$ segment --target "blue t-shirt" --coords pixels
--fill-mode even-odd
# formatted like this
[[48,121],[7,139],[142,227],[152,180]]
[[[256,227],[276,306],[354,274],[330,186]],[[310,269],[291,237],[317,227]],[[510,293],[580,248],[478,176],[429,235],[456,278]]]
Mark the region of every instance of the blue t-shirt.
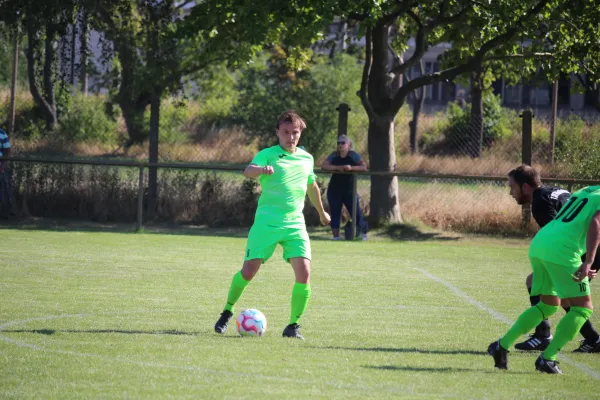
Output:
[[[327,161],[332,165],[339,166],[347,165],[354,166],[360,165],[362,160],[359,154],[353,151],[349,151],[346,157],[341,157],[339,152],[335,151],[328,156]],[[333,173],[329,184],[329,188],[340,192],[344,191],[348,192],[352,192],[353,180],[353,175],[345,174]]]
[[4,154],[6,150],[11,148],[10,143],[8,136],[4,131],[0,129],[0,156],[1,158]]

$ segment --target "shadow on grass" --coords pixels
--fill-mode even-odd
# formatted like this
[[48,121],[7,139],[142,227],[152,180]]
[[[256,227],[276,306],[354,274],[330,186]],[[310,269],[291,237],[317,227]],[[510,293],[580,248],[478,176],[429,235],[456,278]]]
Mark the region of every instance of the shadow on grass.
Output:
[[345,347],[329,346],[327,347],[320,347],[320,349],[343,350],[363,351],[374,352],[403,353],[433,354],[446,355],[483,355],[488,356],[488,353],[484,351],[464,350],[432,350],[413,348],[400,348],[378,347]]
[[[209,227],[205,225],[197,225],[169,222],[147,222],[139,232],[135,231],[135,223],[120,222],[108,223],[81,220],[45,218],[29,218],[25,219],[0,221],[0,229],[10,229],[26,231],[73,232],[108,233],[134,234],[139,233],[146,234],[203,236],[235,238],[247,238],[250,227]],[[396,224],[370,233],[371,237],[388,238],[397,241],[457,241],[461,238],[442,233],[434,232],[425,232],[415,226],[404,224]],[[307,227],[311,241],[331,241],[329,227]]]
[[429,240],[452,241],[456,241],[460,239],[459,237],[447,236],[437,232],[424,232],[415,226],[406,224],[394,224],[385,228],[379,235],[388,237],[393,240],[402,241],[425,241]]
[[33,329],[29,330],[2,330],[1,333],[29,333],[47,335],[53,335],[57,333],[65,333],[102,334],[130,334],[135,335],[139,334],[150,335],[164,335],[187,336],[198,336],[202,334],[206,334],[206,332],[186,332],[175,330],[159,330],[153,331],[131,330],[108,329],[96,330],[64,330],[42,329]]
[[135,231],[135,223],[118,222],[112,223],[105,223],[77,220],[61,219],[30,218],[25,220],[5,221],[0,222],[0,229],[12,229],[24,231],[76,232],[107,233],[135,234],[139,233],[148,234],[180,235],[203,236],[217,236],[233,238],[237,237],[242,238],[246,238],[250,228],[237,227],[231,228],[227,227],[219,228],[172,223],[146,223],[140,232]]
[[402,366],[385,365],[379,366],[369,366],[367,365],[362,368],[385,370],[397,371],[420,372],[447,373],[461,372],[476,373],[485,373],[490,374],[494,373],[511,374],[523,375],[528,374],[534,374],[534,371],[527,372],[525,371],[513,371],[507,370],[500,371],[496,369],[484,369],[466,368],[444,367],[424,367]]
[[[247,239],[250,227],[211,227],[204,225],[197,225],[163,222],[153,222],[145,223],[143,227],[138,233],[135,229],[135,223],[118,222],[112,223],[105,223],[81,220],[38,218],[30,218],[19,220],[0,221],[0,229],[11,229],[23,231],[73,232],[106,233],[137,234],[185,235],[194,236],[205,236]],[[330,241],[327,228],[307,227],[310,239],[314,241]]]

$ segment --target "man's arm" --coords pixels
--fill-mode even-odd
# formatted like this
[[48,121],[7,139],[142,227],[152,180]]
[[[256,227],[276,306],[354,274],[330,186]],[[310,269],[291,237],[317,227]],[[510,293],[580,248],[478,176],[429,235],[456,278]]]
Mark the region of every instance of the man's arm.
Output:
[[244,171],[244,175],[246,178],[253,179],[263,174],[267,175],[271,175],[275,172],[274,171],[272,166],[266,166],[262,167],[255,164],[249,164]]
[[597,211],[591,220],[587,233],[586,246],[586,258],[575,274],[574,280],[579,282],[589,275],[593,263],[596,256],[597,249],[600,244],[600,211]]
[[358,172],[363,171],[367,171],[367,167],[364,161],[361,159],[356,166],[352,166],[351,169],[351,171],[356,171]]
[[343,166],[336,166],[332,165],[328,158],[323,162],[322,167],[322,169],[328,171],[344,171]]
[[319,214],[320,220],[323,225],[327,225],[330,221],[330,217],[328,213],[324,209],[323,205],[320,191],[319,187],[315,181],[307,186],[307,192],[309,199],[311,203],[317,210]]

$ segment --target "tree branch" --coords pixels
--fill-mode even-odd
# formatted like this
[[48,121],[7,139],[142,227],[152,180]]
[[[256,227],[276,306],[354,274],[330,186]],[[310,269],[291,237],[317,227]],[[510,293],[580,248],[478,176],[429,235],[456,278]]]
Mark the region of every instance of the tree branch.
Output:
[[469,62],[442,71],[420,76],[413,79],[402,86],[401,86],[391,102],[392,113],[395,115],[403,105],[406,98],[410,92],[421,87],[452,79],[459,75],[463,74],[470,71],[474,68],[475,62],[472,58]]
[[513,54],[498,56],[492,56],[484,59],[483,62],[492,61],[511,59],[518,58],[537,58],[535,57],[544,58],[552,58],[554,57],[554,53],[544,52],[536,52],[538,53],[520,54]]
[[476,52],[475,56],[479,61],[483,61],[485,54],[490,50],[496,47],[505,42],[509,42],[512,38],[518,31],[522,24],[528,20],[534,15],[541,11],[551,0],[540,0],[536,6],[531,9],[512,26],[507,29],[505,33],[499,35],[483,44],[480,49],[480,50]]
[[348,20],[352,20],[356,21],[361,22],[367,19],[368,15],[367,14],[351,13],[347,16]]
[[374,120],[376,118],[376,114],[371,103],[370,103],[367,92],[368,82],[369,80],[372,62],[372,28],[367,26],[365,41],[366,41],[365,50],[365,64],[363,70],[360,89],[358,93],[357,93],[361,100],[362,104],[368,115],[370,120]]
[[181,9],[185,7],[187,5],[194,2],[194,0],[187,0],[189,1],[185,1],[181,3],[181,4],[176,7],[177,9]]
[[412,1],[406,0],[402,2],[396,2],[399,4],[399,8],[390,14],[384,15],[381,19],[381,24],[387,25],[393,22],[400,16],[406,13],[415,5],[417,4]]
[[457,14],[446,17],[442,17],[443,13],[441,11],[438,17],[429,25],[431,25],[430,29],[432,29],[438,26],[442,25],[446,25],[454,23],[460,20],[466,13],[468,11],[472,8],[470,7],[465,7],[465,8],[458,12]]
[[427,30],[423,25],[419,18],[412,10],[408,10],[407,13],[415,22],[419,28],[415,39],[415,50],[412,56],[405,62],[400,64],[392,69],[391,73],[398,75],[403,74],[419,61],[424,55],[427,49],[425,37]]

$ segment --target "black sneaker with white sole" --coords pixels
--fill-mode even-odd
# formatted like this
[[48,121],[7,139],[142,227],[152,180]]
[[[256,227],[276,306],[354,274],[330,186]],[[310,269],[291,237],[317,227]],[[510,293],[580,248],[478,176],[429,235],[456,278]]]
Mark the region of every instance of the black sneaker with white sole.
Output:
[[224,310],[215,325],[214,329],[216,333],[223,334],[226,332],[228,324],[233,315],[231,311],[225,310]]
[[530,338],[524,342],[518,343],[514,346],[516,349],[524,351],[544,351],[552,340],[552,335],[546,338],[541,338],[535,335],[530,335]]
[[575,350],[574,351],[574,352],[583,353],[600,353],[600,339],[597,340],[599,341],[593,342],[589,342],[585,339],[581,341],[580,347]]
[[283,337],[295,338],[300,339],[304,339],[304,337],[300,334],[299,330],[300,326],[297,324],[289,324],[284,330],[282,334]]
[[558,362],[554,360],[545,360],[541,354],[535,362],[535,366],[538,371],[551,374],[563,374],[562,370],[558,367]]
[[501,369],[507,369],[507,356],[509,351],[503,348],[500,344],[499,340],[492,343],[488,346],[488,352],[494,359],[495,363],[495,367]]

